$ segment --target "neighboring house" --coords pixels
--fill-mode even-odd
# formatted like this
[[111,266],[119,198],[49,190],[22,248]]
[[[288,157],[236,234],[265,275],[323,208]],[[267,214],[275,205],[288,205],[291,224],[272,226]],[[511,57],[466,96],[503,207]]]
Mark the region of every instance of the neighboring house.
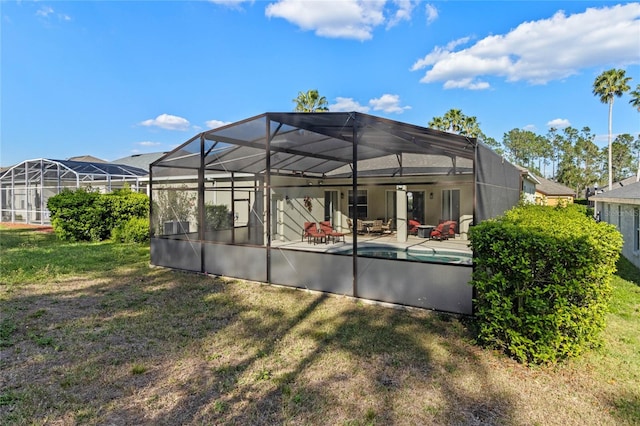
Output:
[[157,152],[153,153],[137,154],[117,159],[110,163],[116,164],[120,164],[134,167],[142,169],[148,172],[150,164],[154,162],[160,158],[168,152]]
[[521,172],[521,197],[524,202],[532,204],[536,202],[536,191],[537,185],[541,184],[540,180],[527,169],[521,166],[515,165]]
[[564,205],[573,203],[576,195],[574,190],[562,184],[540,177],[536,177],[540,183],[536,187],[536,191],[535,196],[536,200],[536,204],[550,206]]
[[636,267],[640,268],[640,182],[636,182],[634,177],[632,183],[622,186],[616,185],[616,188],[606,192],[597,194],[590,199],[595,202],[595,214],[599,219],[609,223],[615,225],[622,234],[624,239],[624,243],[622,252],[623,256],[633,263]]
[[83,155],[81,156],[77,156],[71,157],[66,160],[71,161],[78,161],[82,162],[99,163],[108,163],[108,161],[89,155]]

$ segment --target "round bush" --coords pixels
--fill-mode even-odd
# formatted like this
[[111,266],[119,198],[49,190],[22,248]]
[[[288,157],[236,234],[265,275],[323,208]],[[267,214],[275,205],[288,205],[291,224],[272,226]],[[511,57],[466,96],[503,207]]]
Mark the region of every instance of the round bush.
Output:
[[135,243],[144,243],[149,242],[149,220],[146,218],[134,217],[116,227],[112,230],[111,239],[116,242]]
[[587,216],[583,206],[556,208],[540,206],[522,206],[507,212],[503,218],[483,222],[469,230],[475,265],[472,282],[476,292],[474,303],[479,343],[500,349],[521,362],[547,363],[578,355],[588,347],[600,344],[600,333],[604,327],[608,302],[612,291],[610,283],[622,246],[622,237],[615,227],[603,222],[599,223]]

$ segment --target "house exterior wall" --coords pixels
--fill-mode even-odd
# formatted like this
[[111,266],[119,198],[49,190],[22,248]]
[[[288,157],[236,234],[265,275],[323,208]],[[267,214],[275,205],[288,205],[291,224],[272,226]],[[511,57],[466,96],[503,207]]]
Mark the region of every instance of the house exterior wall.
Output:
[[528,179],[522,179],[522,193],[523,201],[530,203],[535,203],[536,197],[536,184]]
[[637,267],[640,268],[640,205],[636,205],[610,202],[597,202],[595,207],[596,215],[599,215],[600,219],[617,227],[623,237],[624,242],[623,244],[622,255]]
[[535,195],[536,204],[541,205],[554,207],[559,205],[561,206],[574,203],[574,197],[569,195],[546,195],[537,191]]
[[[351,181],[344,179],[324,181],[320,185],[317,180],[309,180],[302,178],[273,177],[271,181],[272,187],[272,220],[277,223],[271,238],[283,241],[293,241],[301,238],[301,232],[305,222],[318,222],[331,219],[335,228],[342,232],[349,232],[347,220],[349,216],[349,195]],[[443,190],[460,190],[458,223],[470,224],[473,220],[473,183],[468,176],[439,177],[435,183],[424,183],[432,179],[421,177],[403,178],[402,182],[406,187],[407,192],[424,192],[424,205],[420,206],[425,215],[421,223],[437,225],[442,218]],[[395,192],[398,179],[361,179],[359,189],[367,192],[367,219],[396,219],[387,214],[396,207],[388,205],[388,192]],[[325,209],[325,192],[336,192],[338,202],[332,217],[327,217]],[[305,205],[304,200],[307,196],[311,200],[310,211]]]

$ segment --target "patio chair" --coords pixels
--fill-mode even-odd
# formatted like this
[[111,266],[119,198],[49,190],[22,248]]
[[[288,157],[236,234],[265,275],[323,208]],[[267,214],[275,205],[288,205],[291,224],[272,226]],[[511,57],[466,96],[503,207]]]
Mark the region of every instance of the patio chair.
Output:
[[418,221],[411,219],[408,222],[408,233],[412,235],[417,235],[418,233],[418,226],[422,225]]
[[449,227],[448,238],[455,238],[457,223],[457,222],[452,220],[445,222],[449,224]]
[[383,221],[381,220],[374,220],[372,226],[369,228],[369,232],[372,233],[380,233],[380,235],[383,231],[382,227],[383,225]]
[[326,236],[326,238],[332,238],[334,243],[342,238],[342,241],[345,242],[345,233],[339,232],[333,229],[332,224],[328,221],[324,221],[320,222],[320,231],[324,233]]
[[392,229],[391,228],[392,224],[392,220],[391,218],[385,223],[383,223],[382,228],[382,232],[385,233],[392,233]]
[[346,220],[348,228],[349,228],[349,233],[353,234],[353,223],[351,219],[349,218],[346,219]]
[[361,219],[357,219],[357,228],[356,230],[358,234],[365,234],[368,230],[364,225],[363,221]]
[[318,230],[315,222],[304,222],[303,235],[302,239],[307,238],[308,243],[311,243],[312,239],[313,239],[314,244],[319,243],[326,242],[326,236],[323,232]]
[[430,234],[430,238],[434,240],[444,240],[448,239],[450,235],[449,232],[450,226],[449,222],[441,222]]

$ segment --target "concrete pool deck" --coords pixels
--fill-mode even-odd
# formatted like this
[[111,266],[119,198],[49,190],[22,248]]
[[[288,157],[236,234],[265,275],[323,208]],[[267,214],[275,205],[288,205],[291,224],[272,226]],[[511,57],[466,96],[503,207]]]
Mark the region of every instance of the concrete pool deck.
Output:
[[[406,249],[427,249],[436,253],[443,252],[459,252],[471,254],[472,252],[469,246],[469,241],[461,239],[459,236],[453,239],[439,241],[410,235],[405,242],[398,242],[395,233],[382,235],[366,234],[357,236],[358,245],[375,246],[375,245],[388,246]],[[276,248],[320,252],[328,252],[341,251],[338,249],[347,249],[353,246],[353,239],[351,234],[345,235],[345,241],[322,243],[315,244],[306,240],[289,241],[285,242],[276,240],[271,241],[271,247]]]

